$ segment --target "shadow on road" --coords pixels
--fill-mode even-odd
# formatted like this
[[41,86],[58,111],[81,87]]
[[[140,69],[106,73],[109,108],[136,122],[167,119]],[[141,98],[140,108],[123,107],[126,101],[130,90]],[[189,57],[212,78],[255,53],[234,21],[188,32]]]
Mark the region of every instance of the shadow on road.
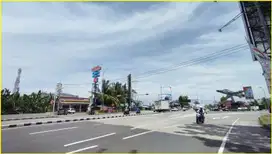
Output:
[[[228,141],[225,146],[225,151],[223,152],[230,152],[257,153],[271,153],[270,140],[271,136],[270,131],[256,126],[247,126],[238,125],[234,126],[230,134],[229,133]],[[223,137],[225,136],[231,126],[229,125],[221,125],[221,126],[210,124],[204,124],[200,125],[194,124],[188,124],[190,125],[180,126],[177,128],[181,128],[181,131],[175,131],[175,133],[189,134],[193,136],[193,138],[195,138],[203,142],[204,145],[210,147],[219,147],[221,146]],[[222,137],[222,139],[213,139],[212,140],[213,136]],[[203,137],[200,135],[207,135],[211,137],[207,138],[209,137]]]

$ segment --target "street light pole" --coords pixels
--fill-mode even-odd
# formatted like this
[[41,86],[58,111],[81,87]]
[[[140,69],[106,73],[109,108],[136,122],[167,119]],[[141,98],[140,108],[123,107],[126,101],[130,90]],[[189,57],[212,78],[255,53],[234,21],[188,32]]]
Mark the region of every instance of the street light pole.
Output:
[[106,71],[107,69],[108,71],[107,67],[106,69],[103,69],[102,72],[102,80],[101,87],[102,101],[102,111],[104,108],[104,93],[103,84],[103,80],[105,80],[104,76]]

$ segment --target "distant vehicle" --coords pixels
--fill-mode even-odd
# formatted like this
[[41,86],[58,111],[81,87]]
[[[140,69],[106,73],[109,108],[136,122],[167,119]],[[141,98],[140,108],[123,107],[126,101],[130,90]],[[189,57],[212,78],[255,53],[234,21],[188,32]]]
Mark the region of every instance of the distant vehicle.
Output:
[[259,110],[259,106],[252,106],[249,108],[253,111],[258,111]]
[[172,108],[171,111],[178,111],[180,109],[176,108]]
[[156,101],[154,104],[154,112],[159,112],[170,111],[171,110],[170,107],[170,101],[168,100],[158,100],[160,101]]
[[58,110],[57,114],[60,115],[67,115],[68,113],[66,109],[62,108]]
[[67,112],[70,114],[74,114],[76,112],[74,108],[69,108]]
[[141,112],[139,108],[136,109],[136,114],[140,114]]
[[184,106],[182,110],[184,111],[189,110],[185,107]]

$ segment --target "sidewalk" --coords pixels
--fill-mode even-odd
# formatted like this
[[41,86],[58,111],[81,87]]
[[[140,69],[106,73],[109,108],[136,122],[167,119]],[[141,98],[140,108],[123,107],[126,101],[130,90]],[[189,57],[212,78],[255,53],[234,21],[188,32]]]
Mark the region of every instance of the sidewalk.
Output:
[[[53,113],[52,112],[49,112],[45,113],[29,114],[16,114],[6,115],[2,115],[2,117],[1,121],[12,121],[19,120],[36,119],[51,118],[66,117],[73,117],[84,116],[89,115],[85,112],[81,112],[73,114],[63,115],[53,115]],[[122,112],[117,112],[119,113],[100,113],[96,115],[93,116],[101,115],[122,114]],[[153,111],[142,111],[140,112],[145,113],[151,112]],[[130,113],[135,113],[133,112],[132,112]]]
[[[34,125],[38,125],[56,123],[70,122],[77,121],[91,120],[102,119],[115,118],[122,117],[126,117],[122,114],[124,113],[114,113],[112,114],[94,115],[90,115],[84,114],[86,115],[68,116],[62,116],[55,118],[34,119],[23,120],[5,121],[2,122],[2,129],[5,128],[20,127]],[[140,114],[133,113],[133,112],[129,115],[126,116],[137,116],[151,114],[155,113],[151,111],[147,112],[145,111]]]
[[54,115],[50,112],[47,112],[45,113],[28,114],[14,114],[6,115],[2,115],[1,121],[8,121],[17,120],[32,119],[50,118],[55,117],[59,117],[56,115]]

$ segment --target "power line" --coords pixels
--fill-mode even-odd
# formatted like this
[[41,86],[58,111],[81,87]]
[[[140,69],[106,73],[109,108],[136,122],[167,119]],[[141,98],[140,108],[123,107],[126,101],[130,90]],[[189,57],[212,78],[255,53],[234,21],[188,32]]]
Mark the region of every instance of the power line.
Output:
[[239,48],[247,46],[246,44],[242,44],[240,45],[236,45],[236,46],[221,50],[221,51],[214,52],[210,54],[200,57],[193,59],[183,62],[171,65],[167,67],[162,68],[149,71],[142,73],[140,74],[144,74],[156,72],[158,71],[167,69],[171,67],[179,66],[183,64],[185,64],[189,62],[203,58],[212,56],[213,55],[218,55],[220,53],[225,52],[231,50],[231,51],[234,50],[239,49]]
[[[166,67],[158,69],[147,71],[135,76],[134,79],[142,78],[147,77],[153,75],[159,74],[175,70],[180,68],[183,67],[194,65],[196,64],[205,62],[205,60],[211,60],[217,58],[235,53],[240,52],[241,49],[245,49],[245,47],[249,47],[245,44],[240,44],[242,45],[238,45],[228,48],[209,54],[208,55],[193,59],[183,62]],[[88,85],[93,83],[89,82],[88,83],[74,84],[62,84],[66,86],[81,85]],[[118,78],[110,81],[113,81],[111,82],[118,81],[122,81],[126,80],[126,77],[122,77],[124,78]],[[238,50],[240,51],[237,51]]]
[[247,48],[245,45],[244,47],[239,49],[238,51],[237,49],[234,51],[225,53],[221,53],[217,55],[212,55],[214,56],[200,58],[194,61],[191,61],[187,63],[179,65],[180,66],[177,66],[170,68],[160,71],[156,72],[141,76],[135,77],[133,78],[136,79],[148,77],[150,76],[164,73],[175,70],[186,67],[202,63],[208,62],[215,59],[225,56],[229,55],[242,51]]

